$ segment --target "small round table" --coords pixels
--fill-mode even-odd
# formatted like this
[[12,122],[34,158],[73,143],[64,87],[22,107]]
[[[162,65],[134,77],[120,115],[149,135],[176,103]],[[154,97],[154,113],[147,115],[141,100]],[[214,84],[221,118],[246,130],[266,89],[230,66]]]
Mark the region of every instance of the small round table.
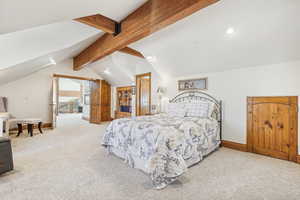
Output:
[[33,128],[36,123],[38,126],[38,128],[41,134],[43,133],[42,130],[42,120],[40,119],[15,119],[13,120],[16,124],[17,122],[18,127],[18,131],[17,138],[22,132],[23,134],[23,124],[27,125],[28,133],[32,138],[33,134]]

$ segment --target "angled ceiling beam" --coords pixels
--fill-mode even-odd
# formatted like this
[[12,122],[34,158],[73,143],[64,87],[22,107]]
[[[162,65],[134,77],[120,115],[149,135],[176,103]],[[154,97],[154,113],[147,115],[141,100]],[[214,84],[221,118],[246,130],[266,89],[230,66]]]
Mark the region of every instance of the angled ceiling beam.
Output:
[[220,0],[149,0],[144,4],[132,13],[121,22],[121,33],[116,36],[109,34],[105,34],[94,43],[74,58],[73,66],[74,70],[79,70],[89,63],[93,62],[124,48],[128,45],[145,37],[194,13],[201,9],[219,1]]
[[107,33],[114,34],[115,34],[117,22],[109,18],[99,14],[95,14],[97,15],[93,15],[79,18],[75,19],[74,20],[85,24],[101,30]]
[[[109,34],[118,34],[120,27],[119,23],[109,18],[99,14],[95,14],[97,15],[93,15],[79,18],[73,20],[80,22],[98,29],[103,31]],[[139,52],[138,51],[128,47],[126,47],[118,51],[131,55],[142,58],[144,58],[144,56]]]
[[145,59],[145,57],[140,52],[129,47],[125,47],[125,48],[119,50],[120,52],[128,54],[134,56],[139,57]]

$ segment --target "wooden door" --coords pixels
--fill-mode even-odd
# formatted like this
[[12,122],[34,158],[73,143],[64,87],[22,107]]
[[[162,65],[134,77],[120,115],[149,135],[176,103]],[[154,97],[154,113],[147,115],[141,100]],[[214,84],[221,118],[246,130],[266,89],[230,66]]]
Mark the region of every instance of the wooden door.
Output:
[[136,115],[138,116],[147,115],[151,114],[151,73],[147,73],[145,74],[137,75],[136,78]]
[[58,93],[59,89],[58,82],[58,78],[54,77],[52,81],[52,92],[51,105],[50,103],[51,107],[52,123],[52,129],[56,128],[57,124],[58,107]]
[[248,151],[273,157],[287,160],[296,161],[298,148],[297,145],[298,141],[297,136],[298,116],[297,112],[298,102],[298,97],[248,97],[248,112],[247,143]]
[[91,90],[90,97],[90,123],[94,123],[97,124],[101,123],[101,115],[100,93],[101,89],[100,91],[101,80],[90,81],[90,92]]
[[109,83],[107,81],[103,80],[101,82],[101,121],[111,121],[111,87]]

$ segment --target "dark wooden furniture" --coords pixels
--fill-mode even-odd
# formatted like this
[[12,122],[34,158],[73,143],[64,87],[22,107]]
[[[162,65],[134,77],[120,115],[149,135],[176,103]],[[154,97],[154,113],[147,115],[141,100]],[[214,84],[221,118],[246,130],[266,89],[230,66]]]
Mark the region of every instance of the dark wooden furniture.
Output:
[[18,132],[17,136],[18,138],[20,134],[23,133],[23,125],[26,125],[27,127],[28,133],[32,138],[33,136],[33,130],[36,125],[42,135],[43,132],[42,129],[42,120],[40,119],[13,119],[15,120],[11,120],[11,122],[15,122],[17,124],[18,128]]
[[12,151],[11,147],[11,143],[10,139],[6,138],[0,138],[0,174],[11,171],[14,168],[13,163]]
[[[33,132],[34,124],[30,123],[27,124],[28,135],[29,133],[32,138],[33,136]],[[18,124],[18,132],[17,137],[19,137],[19,136],[23,131],[23,124],[18,123],[17,126]],[[39,122],[38,124],[38,128],[41,134],[43,133],[42,128],[42,122]]]
[[116,109],[115,113],[115,117],[116,119],[121,118],[131,117],[132,111],[132,92],[133,88],[132,86],[128,86],[126,87],[118,87],[117,90]]
[[90,122],[92,123],[99,124],[102,122],[107,121],[111,121],[111,87],[109,83],[107,81],[103,80],[94,80],[96,81],[91,81],[91,85],[90,108]]
[[297,157],[298,149],[297,145],[298,139],[298,115],[297,111],[298,103],[298,97],[248,97],[248,108],[247,131],[247,145],[248,151],[273,157],[297,162]]

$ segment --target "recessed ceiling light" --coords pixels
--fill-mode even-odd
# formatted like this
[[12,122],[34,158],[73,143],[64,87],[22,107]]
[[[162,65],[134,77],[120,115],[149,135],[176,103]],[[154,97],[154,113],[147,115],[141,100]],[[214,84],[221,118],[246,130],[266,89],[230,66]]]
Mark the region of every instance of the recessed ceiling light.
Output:
[[57,63],[56,62],[53,58],[49,58],[50,63],[48,64],[52,65],[56,65]]
[[235,29],[231,27],[226,30],[226,34],[231,35],[235,33]]
[[57,64],[55,60],[53,58],[49,58],[49,62],[48,62],[40,67],[42,68],[49,67],[49,66],[56,65]]
[[110,69],[106,69],[102,72],[106,74],[110,74],[112,73],[108,70]]
[[146,58],[148,62],[152,63],[157,61],[157,58],[154,56],[147,56]]

